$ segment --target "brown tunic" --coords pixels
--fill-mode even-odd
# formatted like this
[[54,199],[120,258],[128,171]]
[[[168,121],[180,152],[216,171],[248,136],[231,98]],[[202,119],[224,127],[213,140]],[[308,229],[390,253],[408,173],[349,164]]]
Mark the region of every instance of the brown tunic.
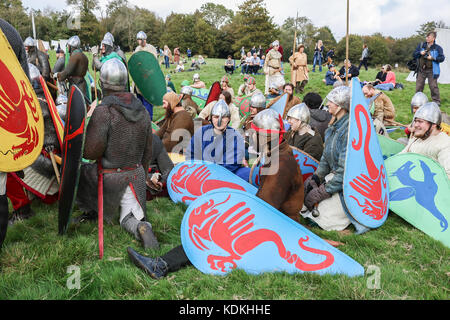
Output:
[[308,79],[308,78],[307,55],[305,53],[295,52],[289,59],[289,61],[292,67],[291,78],[291,83],[295,85],[297,81],[298,82],[301,82]]
[[[160,128],[156,133],[160,138],[163,142],[164,146],[168,152],[172,152],[172,150],[178,143],[182,142],[183,148],[187,147],[194,132],[194,125],[193,120],[190,114],[186,110],[182,110],[172,114],[170,118],[164,120]],[[171,139],[172,133],[178,129],[184,129],[188,131],[191,136],[187,137],[177,135],[177,138]]]
[[[268,203],[295,221],[299,223],[299,213],[303,206],[304,194],[303,178],[299,167],[294,157],[292,150],[286,141],[282,140],[281,144],[275,148],[279,150],[279,169],[274,175],[261,175],[261,183],[256,196]],[[275,149],[272,153],[277,151]]]

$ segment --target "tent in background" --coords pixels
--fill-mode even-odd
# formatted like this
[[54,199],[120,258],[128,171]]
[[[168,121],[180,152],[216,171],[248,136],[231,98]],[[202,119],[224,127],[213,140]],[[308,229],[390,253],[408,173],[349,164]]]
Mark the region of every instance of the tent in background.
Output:
[[[437,34],[436,43],[442,47],[444,52],[445,58],[444,62],[440,63],[440,75],[438,79],[438,83],[443,84],[450,84],[450,29],[445,29],[437,28],[436,30]],[[416,80],[416,76],[412,70],[411,72],[405,80],[415,82]]]

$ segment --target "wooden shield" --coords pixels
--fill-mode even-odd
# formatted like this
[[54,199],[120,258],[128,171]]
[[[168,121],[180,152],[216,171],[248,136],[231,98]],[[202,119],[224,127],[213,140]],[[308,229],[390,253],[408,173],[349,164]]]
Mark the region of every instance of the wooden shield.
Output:
[[244,96],[242,97],[235,97],[234,99],[237,107],[239,108],[240,116],[242,118],[249,115],[250,113],[250,104],[251,96]]
[[177,164],[171,171],[167,180],[167,187],[170,198],[175,202],[182,202],[188,204],[200,196],[212,190],[227,188],[245,191],[256,195],[257,189],[230,171],[219,165],[208,161],[192,160],[188,160]]
[[377,134],[378,138],[378,139],[382,153],[385,160],[390,157],[398,153],[404,149],[405,145],[397,141],[385,136]]
[[86,109],[84,97],[81,91],[75,86],[71,86],[69,96],[67,107],[67,121],[64,132],[64,137],[62,154],[61,175],[61,182],[59,192],[59,207],[58,222],[59,234],[64,234],[67,230],[76,197],[79,178],[80,173],[80,169],[84,146],[84,141],[86,125]]
[[219,81],[217,81],[213,83],[210,89],[208,96],[207,100],[206,98],[205,106],[209,104],[210,102],[219,100],[219,97],[222,91],[222,89]]
[[203,88],[197,89],[199,88],[191,88],[193,89],[192,96],[192,100],[197,104],[200,109],[202,109],[205,107],[206,103],[207,100],[210,93],[210,90]]
[[209,192],[193,201],[186,211],[181,224],[181,242],[186,255],[195,267],[204,273],[216,275],[224,275],[233,270],[240,269],[251,274],[258,274],[266,272],[276,272],[299,273],[312,272],[320,275],[327,274],[343,274],[349,276],[364,276],[364,269],[360,264],[319,237],[254,195],[247,192],[229,189],[222,189]]
[[155,56],[149,52],[145,51],[140,51],[133,54],[128,61],[128,70],[135,84],[145,99],[155,106],[162,106],[163,102],[162,98],[167,91],[164,75]]
[[41,152],[44,140],[44,123],[42,113],[39,102],[28,78],[22,68],[7,39],[0,29],[0,138],[0,171],[5,172],[13,172],[21,170],[29,166],[34,162]]
[[54,127],[55,127],[57,136],[59,143],[60,150],[62,150],[63,145],[64,131],[64,126],[61,117],[60,117],[58,112],[54,101],[47,86],[45,79],[41,76],[40,77],[40,82],[44,92],[45,96],[47,102]]
[[392,156],[385,161],[389,181],[390,193],[390,209],[411,224],[433,238],[440,241],[450,248],[450,230],[449,226],[450,216],[450,182],[444,169],[434,160],[425,156],[413,153],[403,153]]
[[356,221],[365,226],[371,228],[376,228],[382,225],[387,218],[389,205],[389,190],[387,177],[383,157],[367,104],[367,101],[363,94],[358,80],[354,77],[352,84],[352,94],[349,115],[349,123],[347,149],[344,177],[343,190],[344,200],[350,214]]

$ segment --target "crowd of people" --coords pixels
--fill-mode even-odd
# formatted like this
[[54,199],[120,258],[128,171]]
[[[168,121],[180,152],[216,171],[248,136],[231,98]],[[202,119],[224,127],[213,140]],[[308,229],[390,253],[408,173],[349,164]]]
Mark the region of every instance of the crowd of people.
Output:
[[[197,72],[176,94],[175,86],[169,86],[170,74],[166,79],[169,88],[162,98],[165,114],[156,133],[152,132],[153,106],[134,85],[130,85],[126,60],[122,52],[114,45],[114,39],[109,32],[102,38],[101,49],[92,47],[94,71],[100,70],[99,104],[94,109],[87,125],[83,157],[90,161],[82,163],[76,202],[83,214],[75,219],[77,223],[97,219],[97,203],[98,175],[102,173],[105,220],[110,221],[118,220],[121,227],[141,242],[144,248],[159,248],[159,243],[148,217],[146,202],[158,196],[167,196],[167,177],[174,164],[168,154],[183,154],[186,158],[210,161],[222,166],[247,182],[250,174],[249,160],[257,158],[278,159],[278,170],[274,173],[262,175],[256,196],[298,223],[316,225],[325,230],[343,231],[352,224],[357,235],[371,230],[352,218],[342,200],[343,183],[347,150],[351,88],[342,81],[342,76],[350,79],[359,75],[359,69],[346,60],[333,83],[333,87],[324,99],[317,93],[310,90],[302,100],[295,94],[303,93],[309,80],[306,54],[301,44],[288,60],[292,67],[291,82],[286,82],[282,67],[282,49],[278,41],[274,41],[263,56],[261,47],[253,49],[245,55],[249,59],[264,57],[263,62],[240,65],[245,72],[244,80],[235,96],[227,72],[234,73],[229,56],[225,64],[225,74],[220,80],[221,89],[217,96],[201,109],[192,98],[194,89],[207,88]],[[80,49],[81,43],[77,35],[70,38],[68,44],[68,62],[62,65],[57,61],[52,71],[45,56],[40,55],[31,39],[22,40],[12,26],[0,19],[0,28],[5,32],[39,99],[45,120],[45,141],[40,160],[17,174],[0,173],[0,246],[4,240],[8,223],[8,197],[12,202],[14,213],[9,225],[32,216],[31,202],[23,187],[37,196],[39,188],[29,177],[39,175],[47,179],[45,191],[36,197],[48,203],[57,201],[53,168],[49,163],[48,150],[61,154],[48,112],[48,104],[39,81],[39,75],[77,86],[86,96],[91,89],[84,78],[88,69],[88,59]],[[450,179],[450,137],[440,131],[442,118],[435,89],[432,103],[419,91],[411,100],[412,122],[407,128],[408,139],[403,152],[416,152],[431,157],[441,164]],[[385,126],[395,124],[395,109],[389,97],[381,91],[395,84],[395,77],[388,64],[374,83],[363,83],[363,92],[373,105],[373,118],[377,132],[382,133]],[[128,247],[129,258],[154,278],[159,278],[190,264],[181,244],[160,257],[149,258]],[[423,61],[423,78],[429,77],[443,54],[433,42],[418,53]],[[304,151],[320,162],[314,174],[304,181],[291,146]],[[137,45],[135,52],[145,50],[157,57],[159,52],[148,42],[146,34],[141,31],[136,35]],[[249,112],[241,118],[236,97],[250,98]],[[313,70],[317,64],[321,71],[323,46],[320,40],[316,47]],[[286,94],[287,100],[284,111],[280,114],[270,107]],[[266,77],[264,84],[259,84],[253,76],[261,67]],[[166,46],[163,51],[165,67],[170,60],[170,49]],[[181,58],[179,48],[174,49],[174,59],[178,64]],[[316,206],[321,213],[318,217],[311,214]],[[433,58],[425,58],[427,50]],[[256,86],[265,87],[264,93]],[[336,69],[330,62],[330,71]],[[271,165],[268,160],[263,167]],[[362,61],[368,57],[363,54]]]

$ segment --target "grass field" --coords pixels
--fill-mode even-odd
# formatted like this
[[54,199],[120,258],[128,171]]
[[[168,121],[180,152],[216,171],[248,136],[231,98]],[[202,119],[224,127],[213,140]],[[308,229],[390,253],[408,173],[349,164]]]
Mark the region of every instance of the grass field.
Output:
[[[186,206],[172,203],[168,197],[147,202],[147,214],[162,247],[158,250],[143,250],[138,242],[117,224],[106,225],[104,233],[105,253],[103,260],[98,260],[97,233],[97,223],[89,222],[70,226],[66,236],[57,235],[57,204],[48,206],[34,200],[32,207],[37,214],[32,218],[9,228],[3,249],[0,253],[0,299],[32,299],[36,300],[59,299],[244,299],[450,299],[450,250],[412,226],[391,211],[384,226],[360,236],[323,231],[318,228],[312,228],[313,232],[321,237],[345,243],[338,248],[365,267],[366,276],[351,278],[340,275],[329,275],[270,273],[254,276],[238,270],[224,276],[212,276],[203,274],[192,266],[171,274],[159,281],[151,279],[129,261],[125,247],[130,246],[150,256],[162,255],[180,243],[179,228]],[[397,73],[397,81],[404,84],[405,89],[388,92],[397,110],[396,120],[402,123],[409,123],[411,119],[409,104],[415,88],[415,83],[405,82],[407,72]],[[207,59],[207,63],[199,72],[201,78],[208,86],[223,77],[223,59]],[[323,98],[330,89],[323,84],[324,71],[310,74],[310,80],[304,92],[317,91]],[[443,110],[450,114],[450,85],[440,85]],[[192,79],[193,72],[172,74],[172,79],[179,92],[181,80]],[[236,73],[229,78],[235,93],[242,82],[242,76]],[[361,70],[361,80],[373,80],[378,70],[373,68],[368,71]],[[73,266],[78,267],[80,278],[79,289],[73,288]],[[257,87],[263,90],[264,76],[256,75]],[[164,113],[161,108],[156,108],[155,119]],[[289,65],[285,64],[286,79],[290,79]],[[375,276],[379,276],[379,285],[373,286]],[[392,136],[399,137],[402,132],[397,132]],[[430,97],[428,86],[424,92]],[[76,209],[74,215],[81,214]]]

